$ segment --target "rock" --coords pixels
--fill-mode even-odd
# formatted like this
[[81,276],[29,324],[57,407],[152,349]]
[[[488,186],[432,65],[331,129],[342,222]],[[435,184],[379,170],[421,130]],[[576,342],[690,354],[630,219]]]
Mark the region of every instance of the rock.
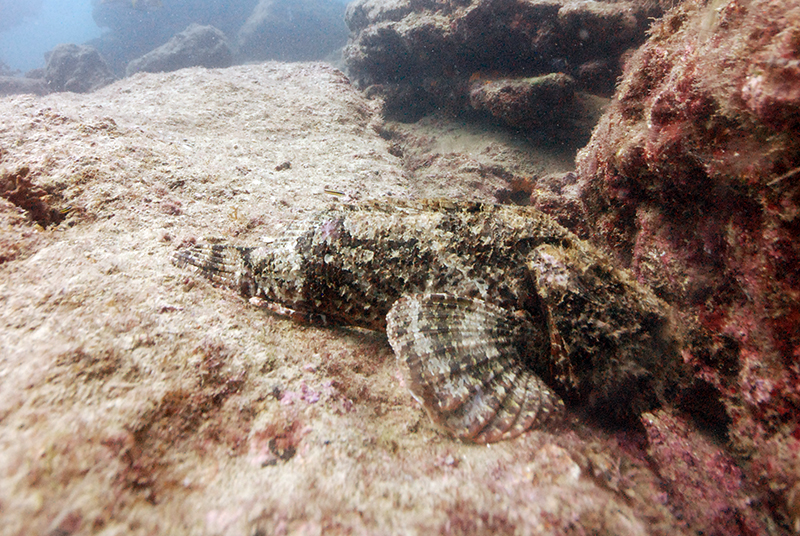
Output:
[[284,61],[297,61],[320,60],[339,50],[346,44],[348,35],[347,28],[343,21],[345,10],[344,3],[328,0],[261,0],[238,32],[237,54],[248,61],[263,61],[269,59],[276,59]]
[[49,203],[50,196],[45,190],[34,185],[30,176],[30,169],[26,167],[21,167],[14,173],[3,174],[0,178],[0,197],[10,202],[18,208],[23,210],[30,220],[34,221],[42,227],[46,227],[54,223],[58,223],[64,219],[64,214]]
[[327,59],[336,56],[347,41],[348,33],[344,18],[346,0],[234,0],[223,2],[216,0],[165,0],[156,5],[137,1],[133,10],[130,1],[98,1],[93,2],[93,17],[98,26],[106,30],[102,36],[92,42],[102,53],[114,71],[123,74],[129,63],[151,51],[154,45],[164,43],[191,24],[212,25],[228,36],[235,63],[277,59],[285,61],[303,61]]
[[101,36],[90,43],[100,50],[114,72],[123,77],[128,63],[151,51],[155,45],[165,43],[175,35],[185,29],[191,24],[212,25],[223,32],[227,36],[234,36],[253,10],[258,0],[234,0],[223,2],[216,0],[174,0],[162,1],[157,5],[137,0],[135,8],[130,0],[124,1],[98,1],[93,2],[92,15],[97,25],[105,30]]
[[531,78],[487,80],[476,77],[470,86],[470,105],[476,110],[485,111],[509,126],[528,129],[553,123],[575,104],[575,81],[569,76],[558,72]]
[[[383,335],[297,324],[271,313],[273,306],[255,307],[169,265],[175,250],[197,242],[225,237],[268,245],[302,215],[332,202],[383,197],[491,198],[496,186],[508,185],[513,200],[529,194],[544,209],[579,188],[568,159],[549,172],[554,160],[530,149],[508,131],[431,116],[414,124],[387,125],[342,73],[326,65],[269,63],[214,70],[197,68],[125,79],[89,95],[60,94],[0,99],[0,226],[0,367],[0,492],[4,530],[12,534],[71,532],[77,527],[141,527],[141,532],[214,534],[379,533],[389,526],[397,533],[608,534],[668,536],[706,532],[712,514],[741,521],[743,535],[762,518],[772,534],[786,535],[799,512],[797,476],[763,479],[777,459],[787,468],[800,450],[777,433],[773,452],[763,449],[737,469],[725,443],[708,439],[686,415],[657,409],[637,427],[603,429],[576,408],[563,430],[533,433],[483,449],[441,437],[396,379],[396,362]],[[704,479],[719,489],[701,490]]]
[[607,92],[608,88],[613,88],[620,73],[622,61],[618,59],[614,61],[595,59],[584,63],[575,68],[573,73],[580,87],[589,92],[602,94]]
[[15,94],[31,94],[42,95],[46,94],[48,90],[46,82],[41,79],[12,76],[0,76],[0,96],[5,96]]
[[679,506],[688,524],[700,534],[712,534],[716,536],[764,535],[769,533],[761,512],[752,509],[753,497],[734,458],[700,433],[681,417],[660,410],[650,413],[643,413],[641,420],[647,437],[649,458],[660,468],[659,473],[674,504]]
[[25,74],[25,78],[36,79],[45,79],[46,75],[46,70],[43,68],[38,68],[27,71]]
[[[592,534],[683,535],[683,522],[659,500],[666,495],[642,451],[591,425],[556,433],[536,432],[483,449],[441,437],[395,377],[397,364],[383,335],[297,324],[233,297],[169,264],[175,249],[209,237],[235,237],[239,243],[265,243],[303,214],[331,203],[327,188],[363,198],[416,195],[417,189],[374,128],[375,108],[353,89],[343,74],[327,65],[270,63],[211,70],[198,68],[127,78],[91,94],[0,99],[0,152],[0,237],[0,364],[0,497],[4,534],[42,534],[136,526],[143,532],[214,534],[376,533],[461,534],[542,534],[572,534],[577,526]],[[51,208],[65,218],[42,229],[36,218]],[[449,185],[440,181],[432,195],[447,195]],[[279,171],[273,169],[289,159],[292,167]]]
[[110,70],[102,57],[96,49],[85,45],[63,44],[57,46],[51,51],[46,54],[45,77],[49,90],[54,92],[65,91],[80,93],[85,93],[93,91],[112,82],[114,78]]
[[[663,11],[654,3],[620,2],[613,3],[554,0],[535,2],[520,0],[464,0],[446,3],[422,0],[396,0],[389,2],[374,0],[357,0],[348,6],[346,17],[353,36],[345,50],[345,58],[350,76],[362,87],[378,85],[388,114],[413,120],[436,108],[469,109],[471,78],[476,75],[515,79],[528,78],[554,73],[563,73],[580,81],[576,88],[611,94],[615,78],[620,71],[618,58],[627,50],[643,42],[650,19]],[[607,71],[595,76],[584,66],[599,61]],[[408,113],[408,104],[412,104],[417,108]]]
[[225,36],[221,31],[211,26],[203,26],[196,24],[192,24],[160,47],[129,63],[126,72],[127,76],[140,72],[169,72],[184,68],[198,66],[209,68],[222,68],[230,66],[233,60],[232,53]]
[[718,4],[689,0],[669,13],[653,28],[649,41],[630,59],[615,99],[577,160],[582,199],[593,238],[657,290],[658,294],[683,310],[685,317],[700,324],[684,357],[724,405],[724,412],[715,421],[736,447],[754,461],[755,480],[768,482],[776,504],[794,504],[786,495],[799,479],[797,454],[800,435],[800,134],[800,47],[800,8],[797,4],[766,0]]
[[583,206],[580,197],[580,186],[577,179],[577,175],[573,172],[555,173],[540,177],[530,190],[529,195],[530,204],[554,218],[562,225],[582,237],[589,236]]

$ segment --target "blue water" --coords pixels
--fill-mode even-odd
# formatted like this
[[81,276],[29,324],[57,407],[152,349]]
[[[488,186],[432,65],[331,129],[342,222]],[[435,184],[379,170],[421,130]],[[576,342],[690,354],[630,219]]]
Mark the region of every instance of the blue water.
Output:
[[12,70],[24,72],[45,66],[44,54],[60,43],[89,44],[97,49],[117,76],[123,76],[128,62],[158,47],[193,23],[214,26],[226,34],[230,45],[237,53],[237,62],[256,61],[271,59],[294,61],[320,59],[345,44],[347,31],[344,21],[345,0],[37,0],[0,0],[0,60]]
[[[95,23],[92,17],[92,7],[91,0],[44,0],[39,8],[35,9],[36,3],[29,0],[0,0],[0,17],[10,12],[2,26],[11,26],[0,30],[0,59],[12,69],[24,72],[34,68],[45,67],[44,53],[61,43],[82,43],[101,35],[101,30]],[[29,3],[28,11],[30,15],[22,17],[12,4],[21,2]]]

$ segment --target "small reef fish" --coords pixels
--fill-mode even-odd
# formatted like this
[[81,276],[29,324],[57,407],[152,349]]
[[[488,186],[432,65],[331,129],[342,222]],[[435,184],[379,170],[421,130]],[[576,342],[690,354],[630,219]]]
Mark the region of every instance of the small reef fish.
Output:
[[558,423],[564,412],[563,398],[613,413],[640,412],[660,403],[664,394],[680,380],[680,366],[667,307],[627,273],[613,267],[607,258],[544,214],[531,208],[444,200],[392,201],[337,205],[293,223],[277,240],[261,248],[203,243],[177,252],[172,262],[181,267],[192,267],[210,280],[230,286],[246,297],[256,297],[290,309],[305,319],[385,331],[412,396],[421,403],[437,425],[457,438],[482,443],[514,438],[525,431]]

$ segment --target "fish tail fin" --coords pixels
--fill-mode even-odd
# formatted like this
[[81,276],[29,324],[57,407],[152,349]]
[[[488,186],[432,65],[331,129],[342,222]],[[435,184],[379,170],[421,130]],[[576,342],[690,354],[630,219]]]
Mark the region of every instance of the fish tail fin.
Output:
[[243,295],[247,297],[255,296],[256,288],[250,260],[250,253],[254,248],[212,244],[199,244],[176,252],[172,259],[173,264],[179,267],[186,267],[193,268],[195,272],[215,283],[220,284],[236,289]]

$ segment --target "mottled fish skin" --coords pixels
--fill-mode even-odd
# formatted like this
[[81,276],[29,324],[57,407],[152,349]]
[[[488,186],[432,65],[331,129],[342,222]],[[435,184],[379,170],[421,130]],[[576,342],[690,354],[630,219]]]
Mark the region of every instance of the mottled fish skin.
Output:
[[236,248],[227,264],[220,262],[226,254],[224,246],[210,246],[211,255],[206,255],[206,245],[179,253],[177,261],[196,266],[199,258],[205,257],[208,264],[198,266],[209,274],[220,274],[221,264],[240,280],[231,284],[252,292],[269,301],[278,302],[296,310],[324,316],[332,323],[384,330],[388,310],[403,294],[448,291],[458,296],[480,298],[503,307],[529,308],[528,300],[536,301],[530,273],[525,266],[527,255],[541,243],[560,243],[572,239],[567,231],[536,211],[522,211],[502,206],[428,200],[420,202],[371,202],[354,205],[341,205],[297,221],[273,243],[260,248]]
[[386,331],[411,391],[438,425],[459,438],[485,443],[510,438],[527,430],[557,421],[564,408],[558,393],[581,403],[604,404],[615,400],[621,411],[640,411],[652,406],[680,377],[674,339],[670,335],[668,309],[649,290],[636,283],[628,274],[612,267],[606,258],[547,216],[531,208],[439,200],[407,201],[394,200],[335,206],[294,223],[280,238],[267,246],[254,248],[203,244],[176,253],[175,264],[194,267],[211,280],[234,287],[247,297],[254,296],[286,306],[311,319]]

